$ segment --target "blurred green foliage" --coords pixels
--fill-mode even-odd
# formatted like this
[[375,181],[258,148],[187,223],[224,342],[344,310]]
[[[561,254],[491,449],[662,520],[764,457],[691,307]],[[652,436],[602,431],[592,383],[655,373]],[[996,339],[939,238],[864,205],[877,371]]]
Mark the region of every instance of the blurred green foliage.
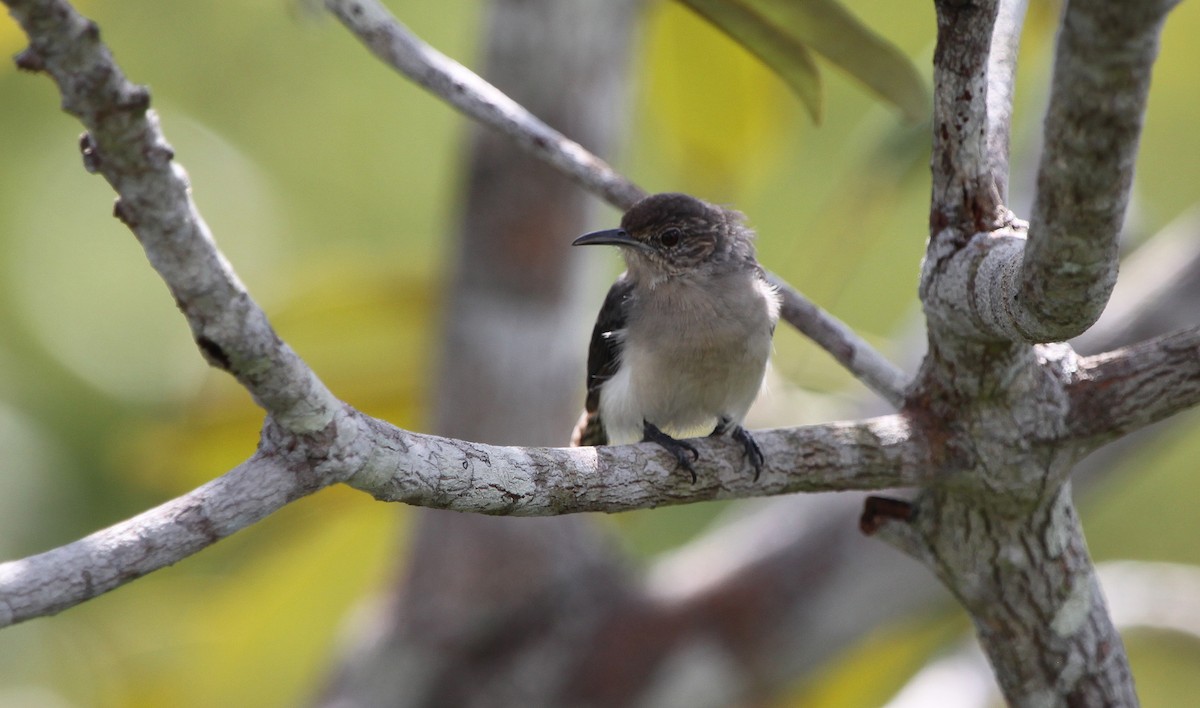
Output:
[[896,107],[910,120],[919,121],[930,114],[930,97],[912,60],[880,35],[862,23],[841,4],[832,0],[680,0],[707,19],[758,57],[791,87],[816,122],[820,121],[822,102],[820,72],[811,52],[816,52],[871,89],[882,99]]
[[[335,23],[287,0],[235,4],[92,1],[84,5],[131,79],[149,85],[166,133],[191,176],[198,204],[224,251],[279,330],[341,397],[372,414],[418,430],[424,422],[444,261],[466,125],[451,110],[382,67]],[[81,127],[61,113],[52,82],[0,65],[0,554],[15,559],[77,538],[209,480],[244,458],[254,447],[262,416],[236,384],[203,365],[174,306],[127,231],[110,217],[112,193],[103,181],[82,171],[75,139]],[[638,99],[628,146],[612,160],[646,188],[682,190],[740,207],[759,231],[761,259],[900,361],[914,340],[898,337],[917,320],[916,281],[928,212],[928,128],[908,126],[838,71],[826,72],[823,126],[813,127],[783,82],[704,21],[672,2],[648,5],[635,72]],[[0,631],[0,706],[294,705],[316,689],[335,650],[339,626],[402,565],[404,511],[337,488],[323,492],[180,564],[63,614]],[[1084,504],[1084,519],[1095,555],[1200,562],[1195,516],[1182,500],[1196,493],[1197,417],[1193,414]],[[1139,162],[1135,238],[1147,236],[1197,200],[1200,181],[1200,99],[1194,89],[1200,7],[1184,3],[1168,23]],[[832,705],[883,700],[935,646],[963,630],[962,620],[917,620],[921,632],[886,628],[831,669],[826,684],[798,686],[796,699]],[[1014,146],[1014,201],[1029,191],[1057,8],[1034,2],[1022,54]],[[478,2],[392,0],[393,10],[423,38],[469,66],[475,66],[482,11]],[[934,29],[932,4],[861,0],[851,9],[928,72]],[[862,390],[820,352],[785,327],[777,339],[776,370],[806,389],[849,396]],[[1146,705],[1182,705],[1180,672],[1160,668],[1195,644],[1140,634],[1131,647]],[[713,505],[618,517],[634,548],[648,554],[704,528]],[[0,17],[0,54],[12,55],[24,45],[14,22]],[[796,410],[779,425],[820,419],[820,410]]]

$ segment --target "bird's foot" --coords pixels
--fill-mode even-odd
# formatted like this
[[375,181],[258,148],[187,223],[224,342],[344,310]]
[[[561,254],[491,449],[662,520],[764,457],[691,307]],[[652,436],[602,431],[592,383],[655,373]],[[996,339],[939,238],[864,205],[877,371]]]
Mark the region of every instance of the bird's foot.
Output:
[[644,421],[643,442],[655,442],[675,457],[679,466],[690,474],[694,485],[697,481],[697,475],[692,465],[693,462],[699,459],[699,451],[689,443],[678,440],[665,433],[656,426],[648,421]]
[[732,438],[743,445],[744,454],[754,469],[754,482],[758,481],[765,462],[765,457],[750,432],[740,425],[733,424],[729,418],[722,418],[710,437],[722,435],[728,432]]

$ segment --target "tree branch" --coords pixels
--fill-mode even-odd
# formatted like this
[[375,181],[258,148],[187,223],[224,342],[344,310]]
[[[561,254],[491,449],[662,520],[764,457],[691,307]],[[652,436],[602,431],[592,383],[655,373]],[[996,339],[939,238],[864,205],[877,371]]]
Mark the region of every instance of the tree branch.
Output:
[[417,38],[381,4],[375,0],[326,0],[325,6],[382,61],[476,121],[499,130],[518,142],[521,146],[613,205],[626,210],[647,194],[581,146],[547,125],[482,78]]
[[989,52],[987,78],[988,87],[986,104],[987,116],[987,134],[986,139],[988,162],[991,168],[992,180],[1002,204],[1007,201],[1009,174],[1009,152],[1015,79],[1018,53],[1027,4],[1027,0],[1001,0],[996,18]]
[[[1032,343],[1057,341],[1076,336],[1096,321],[1116,281],[1119,231],[1128,197],[1149,84],[1162,23],[1175,0],[1115,4],[1086,0],[1068,4],[1060,37],[1033,216],[1026,245],[1026,225],[997,210],[992,188],[979,178],[984,166],[976,136],[981,124],[999,125],[981,118],[976,93],[981,83],[981,56],[989,50],[977,37],[985,23],[987,6],[939,3],[939,49],[943,37],[955,39],[959,52],[938,52],[934,72],[946,105],[935,102],[935,155],[947,155],[934,161],[934,200],[930,241],[920,293],[932,323],[972,338]],[[1000,141],[994,134],[987,142],[994,147]]]
[[999,191],[993,176],[989,134],[1004,127],[998,122],[989,122],[988,110],[989,96],[988,61],[999,4],[997,0],[968,3],[939,0],[937,4],[938,37],[934,60],[933,150],[930,232],[935,237],[949,229],[962,235],[991,230],[1005,221]]
[[[1111,612],[1113,624],[1121,630],[1144,628],[1179,633],[1194,641],[1200,638],[1200,568],[1184,564],[1134,561],[1111,561],[1097,564],[1096,573]],[[995,690],[991,671],[979,649],[973,644],[964,643],[959,647],[924,666],[883,708],[915,708],[941,704],[952,694],[956,708],[985,708],[999,704],[1000,697]]]
[[1069,483],[1045,496],[1030,514],[1009,515],[1000,505],[978,504],[978,500],[941,492],[923,494],[913,515],[912,527],[898,546],[927,564],[967,609],[1005,697],[1010,705],[1137,705],[1122,641],[1111,622],[1070,496]]
[[[1072,257],[1070,241],[1050,239],[1042,257],[1026,241],[1027,225],[1015,220],[1001,202],[1006,115],[989,115],[991,105],[1008,103],[1012,76],[1005,58],[988,54],[1007,48],[1005,18],[995,2],[969,3],[938,1],[939,39],[935,62],[934,160],[929,242],[921,280],[921,297],[929,323],[930,349],[910,396],[913,408],[945,421],[949,435],[944,448],[959,456],[957,471],[920,490],[909,514],[865,515],[871,530],[929,566],[968,610],[1008,701],[1016,705],[1048,703],[1136,703],[1127,661],[1098,589],[1066,481],[1081,452],[1120,433],[1121,421],[1109,418],[1107,430],[1089,429],[1088,413],[1101,409],[1071,392],[1080,364],[1066,347],[1030,349],[1027,344],[1065,338],[1087,327],[1070,297],[1090,300],[1098,315],[1112,283],[1086,292],[1062,287],[1079,270],[1077,285],[1091,283],[1097,275]],[[1098,241],[1111,243],[1114,260],[1116,228],[1100,228],[1114,198],[1123,210],[1145,95],[1145,85],[1123,86],[1114,80],[1086,82],[1089,100],[1102,120],[1093,123],[1059,105],[1047,116],[1048,147],[1042,170],[1062,181],[1041,182],[1035,234],[1067,190],[1074,199],[1051,224],[1094,225]],[[1062,34],[1053,101],[1070,103],[1072,76],[1093,71],[1096,80],[1114,63],[1148,76],[1154,53],[1117,52],[1120,42],[1155,44],[1160,23],[1123,23],[1119,13],[1151,14],[1139,6],[1098,10],[1086,0],[1071,4]],[[1060,297],[1074,331],[1043,322],[1025,300],[1029,284],[1046,277],[1046,297],[1034,306],[1054,310]],[[1089,151],[1103,150],[1104,120],[1130,119],[1129,127],[1118,126],[1114,158],[1088,159]],[[1098,12],[1109,15],[1103,33],[1092,34],[1078,19]],[[1086,67],[1091,52],[1106,54],[1098,72]],[[1124,179],[1126,191],[1118,195],[1097,188]],[[1107,118],[1099,103],[1130,109]],[[1104,176],[1078,174],[1093,170],[1105,171]]]
[[949,331],[975,339],[1002,339],[992,312],[996,302],[1005,302],[995,285],[1009,286],[1022,253],[1023,242],[1012,239],[1022,227],[1002,203],[1002,193],[1006,190],[1011,101],[1019,0],[1005,0],[1003,11],[999,0],[969,3],[940,0],[936,3],[938,23],[938,41],[934,59],[934,87],[932,185],[928,244],[920,281],[920,295],[933,338]]
[[847,325],[807,299],[787,283],[774,274],[767,275],[782,297],[780,317],[827,352],[866,386],[897,408],[903,406],[906,389],[911,379],[904,371],[888,360]]
[[755,432],[755,438],[769,462],[757,483],[743,459],[741,447],[723,438],[693,439],[700,454],[695,485],[679,470],[673,457],[653,443],[593,448],[532,448],[493,446],[408,432],[369,418],[371,460],[346,483],[379,499],[435,508],[503,515],[534,516],[591,511],[614,512],[715,499],[745,498],[801,492],[902,487],[923,484],[932,468],[927,443],[903,415],[895,414],[872,419]]
[[1072,435],[1087,441],[1089,445],[1097,446],[1200,403],[1200,325],[1113,351],[1080,359],[1074,380],[1068,386],[1071,413],[1067,422]]
[[[1105,313],[1095,326],[1071,343],[1076,350],[1086,355],[1106,352],[1196,325],[1195,313],[1200,312],[1200,210],[1192,208],[1144,243],[1122,261],[1120,278]],[[1177,426],[1187,424],[1186,420],[1165,420],[1159,424],[1149,425],[1108,443],[1087,455],[1074,469],[1072,476],[1076,492],[1087,492],[1109,474],[1121,467],[1120,463],[1155,445],[1156,437]]]
[[62,93],[64,110],[78,118],[88,130],[81,140],[85,169],[102,174],[119,195],[113,213],[137,235],[151,264],[163,278],[191,327],[194,339],[210,364],[232,373],[262,407],[288,429],[302,433],[325,428],[341,404],[306,365],[275,334],[262,310],[256,305],[216,247],[207,226],[192,202],[186,172],[173,161],[173,150],[162,135],[146,89],[128,81],[99,37],[98,27],[63,0],[4,0],[30,38],[31,45],[17,57],[18,67],[50,73]]
[[169,566],[258,521],[292,501],[327,485],[328,481],[289,466],[285,458],[261,452],[224,475],[180,497],[72,543],[27,558],[0,564],[0,627],[59,612],[107,592],[158,569]]
[[926,443],[900,414],[861,421],[757,432],[756,438],[770,463],[757,483],[743,461],[741,447],[724,439],[707,438],[695,441],[702,458],[696,463],[697,483],[676,469],[675,459],[652,443],[600,448],[532,448],[493,446],[405,431],[345,407],[328,430],[299,437],[268,421],[256,456],[221,477],[167,503],[73,543],[24,559],[0,564],[0,627],[66,609],[183,559],[261,519],[290,502],[339,481],[382,499],[433,508],[498,515],[543,516],[592,511],[617,512],[674,504],[811,491],[888,488],[923,484],[933,468]]
[[1153,64],[1156,59],[1162,23],[1177,0],[1149,0],[1132,3],[1114,3],[1103,0],[1073,0],[1067,6],[1059,36],[1052,89],[1045,124],[1045,139],[1021,280],[1016,325],[1034,341],[1056,341],[1076,336],[1095,323],[1107,302],[1118,273],[1118,238],[1129,196]]

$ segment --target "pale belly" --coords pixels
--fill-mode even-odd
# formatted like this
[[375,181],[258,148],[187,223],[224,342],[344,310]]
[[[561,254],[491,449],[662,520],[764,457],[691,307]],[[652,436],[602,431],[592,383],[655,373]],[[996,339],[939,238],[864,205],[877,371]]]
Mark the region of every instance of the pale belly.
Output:
[[[728,336],[697,338],[688,346],[673,342],[655,341],[653,354],[644,347],[627,346],[623,352],[621,366],[616,375],[605,384],[601,393],[600,410],[611,445],[640,441],[643,436],[643,420],[652,423],[671,436],[681,438],[711,434],[722,417],[740,425],[760,390],[771,345],[769,320],[765,317],[758,327],[743,322],[737,327],[727,327]],[[703,346],[694,346],[698,340]]]

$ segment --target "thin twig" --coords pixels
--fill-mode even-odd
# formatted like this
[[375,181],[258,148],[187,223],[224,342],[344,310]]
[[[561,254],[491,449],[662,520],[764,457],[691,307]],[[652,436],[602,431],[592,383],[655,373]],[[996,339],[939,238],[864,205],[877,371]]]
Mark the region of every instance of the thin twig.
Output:
[[1008,198],[1009,164],[1009,151],[1017,58],[1027,4],[1027,0],[1001,0],[994,28],[988,62],[987,123],[987,152],[994,183],[1002,204],[1006,203]]
[[768,275],[782,297],[781,317],[827,352],[866,386],[897,408],[902,407],[910,378],[905,372],[888,360],[848,326],[810,301],[776,275]]
[[581,146],[547,125],[488,82],[419,39],[376,0],[326,0],[326,7],[382,61],[478,122],[502,131],[535,155],[620,209],[626,210],[644,196],[645,192]]
[[315,489],[305,488],[305,479],[276,459],[258,454],[226,474],[182,496],[84,538],[37,555],[0,564],[0,627],[56,613],[105,593],[149,573],[175,563],[252,524]]

